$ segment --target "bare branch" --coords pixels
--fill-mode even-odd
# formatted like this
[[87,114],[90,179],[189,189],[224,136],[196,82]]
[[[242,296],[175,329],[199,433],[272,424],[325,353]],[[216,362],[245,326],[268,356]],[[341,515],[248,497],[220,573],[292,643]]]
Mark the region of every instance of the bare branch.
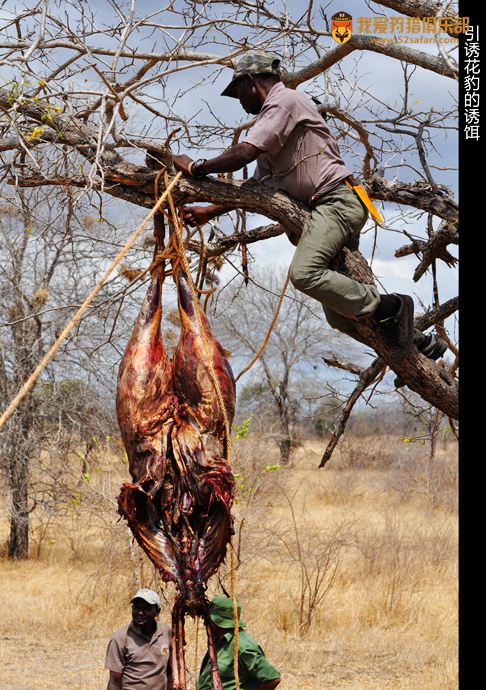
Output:
[[313,78],[329,69],[356,50],[365,50],[378,53],[394,59],[416,65],[452,79],[456,79],[457,75],[443,59],[418,50],[412,49],[400,44],[384,43],[378,41],[372,37],[361,35],[353,35],[348,41],[327,52],[325,56],[319,59],[302,69],[288,76],[286,80],[287,86],[294,88],[300,84]]
[[349,417],[354,406],[366,388],[374,382],[384,371],[386,367],[385,363],[378,357],[367,369],[361,371],[358,383],[344,406],[338,422],[336,430],[333,433],[321,460],[318,468],[324,467],[330,458],[340,438],[344,432]]
[[457,223],[458,217],[458,205],[447,187],[439,185],[438,191],[434,191],[430,185],[422,181],[418,181],[411,183],[389,180],[374,174],[371,179],[367,181],[366,188],[373,198],[411,206],[434,214],[452,223]]
[[438,258],[442,260],[449,266],[454,266],[459,260],[446,250],[446,246],[451,243],[458,244],[459,240],[457,226],[447,222],[443,221],[437,230],[427,242],[420,240],[416,240],[409,245],[400,248],[394,253],[397,258],[412,254],[421,254],[422,258],[414,273],[413,280],[417,282],[433,262]]

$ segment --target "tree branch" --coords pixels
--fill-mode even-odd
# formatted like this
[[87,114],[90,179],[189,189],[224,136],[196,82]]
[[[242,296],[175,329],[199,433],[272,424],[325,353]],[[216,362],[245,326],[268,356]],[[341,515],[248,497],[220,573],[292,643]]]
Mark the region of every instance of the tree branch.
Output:
[[341,361],[334,357],[322,357],[322,360],[329,366],[345,370],[350,372],[356,375],[361,375],[363,371],[363,368],[358,366],[353,363],[345,361]]
[[[349,362],[343,362],[334,358],[322,358],[324,362],[328,365],[349,371],[360,376],[357,385],[348,399],[341,414],[337,427],[333,433],[322,458],[319,467],[324,467],[329,460],[340,438],[345,430],[348,419],[355,404],[366,388],[373,383],[384,370],[386,365],[379,357],[366,369],[357,366]],[[425,330],[433,324],[442,321],[456,311],[459,305],[459,299],[456,297],[443,304],[438,308],[429,311],[415,319],[415,328],[421,331]]]
[[[442,7],[442,3],[434,0],[371,0],[377,4],[387,7],[407,16],[421,18],[437,16]],[[457,34],[450,31],[445,31],[449,36],[457,38]],[[453,16],[451,15],[443,15],[446,16]]]
[[[278,224],[271,224],[252,229],[245,232],[238,232],[229,236],[217,238],[205,245],[204,257],[210,257],[219,256],[236,248],[240,243],[251,244],[263,240],[278,236],[285,232],[284,227]],[[199,255],[201,248],[200,243],[191,241],[188,245],[189,249]]]
[[366,183],[366,189],[373,198],[394,203],[408,205],[433,214],[453,223],[458,223],[458,205],[448,188],[442,185],[438,185],[438,191],[434,191],[428,182],[418,181],[411,183],[389,180],[374,174]]
[[398,258],[412,254],[422,254],[422,258],[414,273],[413,279],[416,283],[422,276],[432,263],[437,258],[445,262],[448,266],[453,267],[459,260],[446,250],[446,246],[451,243],[458,244],[459,241],[457,227],[450,223],[443,221],[438,229],[428,241],[419,240],[415,240],[410,244],[396,250],[395,255]]
[[380,374],[386,368],[386,364],[381,358],[377,358],[373,362],[367,369],[361,371],[357,385],[349,397],[342,411],[336,428],[332,435],[320,462],[319,468],[324,467],[330,458],[340,438],[344,432],[349,417],[354,406],[366,388],[373,383]]
[[424,331],[431,326],[437,323],[443,322],[447,318],[456,312],[459,308],[459,297],[455,297],[442,304],[437,308],[430,309],[415,319],[415,328],[421,331]]
[[331,67],[356,50],[366,50],[382,54],[395,59],[415,65],[453,79],[457,78],[456,73],[443,59],[418,50],[412,49],[400,44],[379,42],[373,37],[353,34],[347,42],[330,50],[321,58],[302,69],[287,76],[285,82],[288,87],[295,88],[300,84],[317,76]]
[[[193,178],[181,178],[173,197],[177,205],[198,201],[209,201],[218,203],[224,206],[237,207],[262,214],[278,222],[285,230],[295,244],[311,211],[303,204],[282,193],[255,182],[230,180],[224,181],[211,179],[197,180]],[[446,372],[421,354],[414,348],[407,359],[390,365],[385,343],[372,320],[355,320],[354,325],[365,340],[405,382],[409,388],[449,416],[458,418],[457,384]],[[334,269],[360,282],[374,284],[374,279],[371,270],[359,251],[351,251],[345,248],[332,263]],[[108,193],[122,196],[132,202],[135,191],[132,184],[120,185],[120,180],[124,181],[126,173],[113,166],[104,174],[107,179],[115,178],[116,185],[105,189]],[[151,195],[155,174],[147,168],[142,169],[139,165],[136,177],[144,179],[145,205],[153,205],[155,199]],[[132,195],[128,198],[126,193],[131,191]]]

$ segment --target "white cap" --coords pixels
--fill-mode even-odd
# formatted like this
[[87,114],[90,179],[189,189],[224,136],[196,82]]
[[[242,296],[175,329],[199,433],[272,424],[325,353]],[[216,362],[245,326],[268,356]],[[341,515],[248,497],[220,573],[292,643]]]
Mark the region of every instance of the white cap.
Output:
[[134,596],[131,600],[132,603],[136,599],[141,599],[145,600],[148,604],[157,605],[160,609],[160,599],[158,595],[155,591],[149,589],[143,588],[138,590]]

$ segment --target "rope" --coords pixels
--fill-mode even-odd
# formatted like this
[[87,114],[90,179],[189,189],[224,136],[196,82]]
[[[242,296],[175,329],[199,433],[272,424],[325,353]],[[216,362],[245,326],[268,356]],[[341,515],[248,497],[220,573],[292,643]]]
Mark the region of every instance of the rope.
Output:
[[240,690],[239,677],[239,667],[238,669],[239,657],[238,643],[239,635],[239,626],[236,593],[236,578],[235,573],[236,569],[235,564],[235,553],[233,545],[233,541],[231,538],[230,543],[230,591],[232,602],[234,630],[234,640],[233,651],[234,653],[233,666],[236,690]]
[[[172,221],[178,242],[179,246],[179,257],[184,269],[188,281],[188,285],[195,308],[195,313],[201,335],[206,362],[223,417],[225,429],[225,440],[226,460],[230,463],[230,448],[231,444],[230,435],[230,425],[224,400],[210,355],[202,320],[202,310],[195,285],[190,272],[190,267],[187,258],[183,241],[181,229],[183,225],[183,220],[181,214],[181,221],[178,221],[177,215],[172,196],[170,193],[168,196],[169,206],[172,213]],[[167,185],[168,180],[168,176],[165,171],[165,180]]]
[[194,662],[194,675],[195,683],[198,676],[198,671],[199,667],[198,660],[198,649],[199,627],[199,617],[196,617],[195,643]]
[[[169,205],[172,215],[172,223],[176,234],[179,247],[179,256],[186,275],[190,292],[195,308],[195,313],[202,341],[205,358],[223,417],[225,429],[225,447],[226,461],[230,464],[231,447],[230,424],[224,400],[209,351],[207,340],[202,321],[202,308],[198,298],[197,289],[191,275],[183,241],[181,229],[183,225],[183,215],[182,210],[179,222],[171,193],[168,197]],[[240,690],[238,662],[238,613],[237,609],[234,552],[232,541],[230,539],[230,550],[231,554],[230,563],[230,588],[233,612],[234,632],[234,652],[233,667],[236,690]],[[164,175],[166,186],[168,182],[168,176],[165,170]]]
[[288,286],[289,280],[289,273],[288,273],[283,287],[281,291],[274,315],[271,323],[268,329],[264,339],[257,352],[249,364],[239,373],[235,379],[235,382],[237,382],[243,374],[247,372],[255,363],[261,355],[267,344],[278,317],[283,300]]
[[[224,420],[226,433],[226,458],[229,464],[231,447],[230,426],[225,404],[217,378],[208,351],[205,333],[202,327],[201,312],[201,306],[197,294],[198,290],[194,284],[185,253],[185,249],[182,238],[181,228],[183,224],[182,212],[180,225],[177,221],[177,217],[171,193],[169,195],[169,204],[173,217],[172,222],[177,235],[181,259],[186,273],[192,298],[196,306],[195,311],[211,378],[215,389]],[[234,633],[233,653],[234,651],[233,666],[236,690],[240,690],[238,660],[238,642],[239,634],[235,569],[235,553],[232,538],[230,544],[230,592],[232,601]],[[279,315],[280,310],[289,282],[289,273],[288,273],[279,297],[274,316],[262,343],[251,362],[236,377],[235,382],[254,365],[261,355],[266,346]],[[167,176],[165,172],[165,181],[167,185]]]
[[79,321],[110,275],[130,249],[149,220],[153,217],[182,175],[181,171],[175,175],[171,183],[166,186],[166,190],[136,229],[103,276],[65,327],[49,350],[40,361],[35,369],[25,382],[17,394],[0,417],[0,429],[1,429],[29,391],[42,371],[52,358],[59,348],[63,341],[72,329]]

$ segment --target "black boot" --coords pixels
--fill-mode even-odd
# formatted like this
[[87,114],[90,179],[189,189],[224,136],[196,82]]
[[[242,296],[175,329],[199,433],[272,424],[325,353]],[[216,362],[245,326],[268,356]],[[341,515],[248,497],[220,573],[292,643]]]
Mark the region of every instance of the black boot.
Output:
[[[436,335],[432,333],[427,335],[415,329],[413,341],[415,345],[422,354],[434,361],[442,357],[448,348],[447,343]],[[398,375],[393,382],[396,388],[404,387],[405,383]]]
[[390,295],[380,295],[381,300],[379,306],[373,314],[373,318],[377,323],[380,330],[388,347],[390,359],[393,362],[399,361],[405,358],[409,353],[413,343],[414,332],[413,323],[413,314],[414,304],[413,299],[409,296],[394,293]]

